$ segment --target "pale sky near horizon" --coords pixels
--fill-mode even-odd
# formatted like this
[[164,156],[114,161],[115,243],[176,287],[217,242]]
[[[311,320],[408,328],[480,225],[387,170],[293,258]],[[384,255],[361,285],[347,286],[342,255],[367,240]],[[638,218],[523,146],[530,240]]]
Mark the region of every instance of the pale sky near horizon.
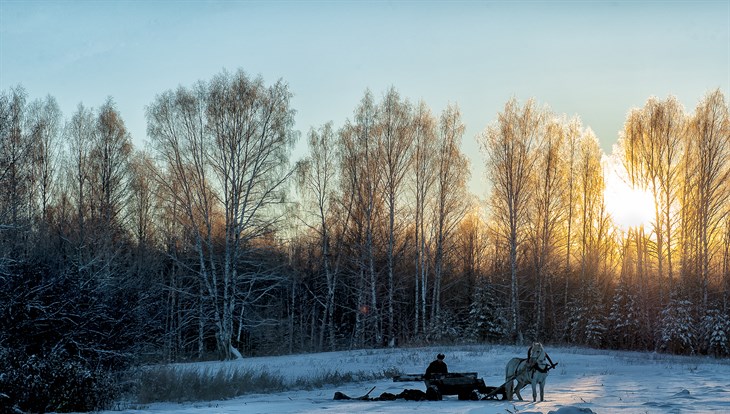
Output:
[[475,139],[513,96],[522,102],[532,97],[559,114],[576,115],[597,134],[604,151],[610,154],[629,109],[643,105],[650,96],[675,95],[690,113],[705,93],[718,87],[730,99],[730,1],[554,1],[409,1],[164,1],[100,1],[0,0],[0,92],[21,84],[31,99],[55,96],[66,119],[71,116],[79,103],[96,108],[112,96],[138,149],[146,142],[145,108],[160,92],[210,79],[224,69],[233,72],[240,68],[252,76],[261,75],[268,85],[283,77],[293,93],[292,107],[297,111],[295,128],[302,133],[295,158],[306,152],[306,131],[331,120],[338,129],[351,115],[368,87],[378,100],[391,85],[413,103],[424,99],[437,117],[450,101],[459,104],[466,127],[463,148],[473,163],[470,188],[478,197],[485,197],[484,158]]

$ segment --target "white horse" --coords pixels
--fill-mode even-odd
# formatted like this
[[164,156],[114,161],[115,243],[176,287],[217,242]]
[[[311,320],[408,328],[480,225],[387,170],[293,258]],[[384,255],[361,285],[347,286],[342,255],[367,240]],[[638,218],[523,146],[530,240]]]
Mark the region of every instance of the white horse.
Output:
[[[532,387],[533,401],[536,401],[537,395],[536,388],[538,384],[540,388],[540,401],[544,401],[544,390],[545,382],[549,369],[554,368],[556,364],[553,364],[541,343],[535,341],[529,350],[527,359],[519,358],[513,358],[508,362],[505,372],[505,397],[508,401],[513,399],[513,391],[522,402],[523,399],[519,391],[529,383]],[[513,387],[515,379],[517,382],[517,386]]]

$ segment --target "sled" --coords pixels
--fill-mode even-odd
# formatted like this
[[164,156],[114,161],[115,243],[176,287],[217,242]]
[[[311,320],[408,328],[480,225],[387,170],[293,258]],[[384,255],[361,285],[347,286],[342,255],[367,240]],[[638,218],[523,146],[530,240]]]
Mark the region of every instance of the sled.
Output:
[[499,387],[487,386],[482,378],[478,378],[478,374],[474,372],[460,373],[432,374],[431,378],[426,379],[423,374],[405,374],[392,377],[394,382],[400,382],[423,381],[426,385],[426,393],[430,400],[441,400],[444,395],[457,395],[459,400],[474,400],[497,399],[497,395],[502,394],[502,399],[506,398],[505,393],[504,384]]

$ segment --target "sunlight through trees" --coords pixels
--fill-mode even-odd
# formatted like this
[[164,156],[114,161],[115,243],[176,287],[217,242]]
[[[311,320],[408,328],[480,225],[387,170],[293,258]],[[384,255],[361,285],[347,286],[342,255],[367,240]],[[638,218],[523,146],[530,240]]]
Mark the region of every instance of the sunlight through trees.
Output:
[[[451,103],[436,115],[426,102],[413,103],[391,86],[380,95],[366,90],[349,118],[314,126],[306,133],[309,153],[295,164],[289,157],[299,133],[294,129],[291,93],[283,79],[270,84],[238,71],[159,93],[147,108],[149,149],[135,149],[112,97],[97,108],[81,105],[64,119],[52,97],[31,100],[20,86],[0,94],[0,276],[2,284],[0,347],[5,371],[33,355],[73,357],[80,376],[96,372],[100,387],[108,378],[96,371],[126,365],[135,353],[150,361],[240,357],[247,355],[458,341],[522,342],[536,340],[615,348],[729,355],[730,321],[730,116],[726,99],[719,90],[711,91],[688,113],[674,97],[650,97],[642,107],[629,110],[613,154],[604,154],[592,130],[532,99],[522,102],[513,97],[477,137],[466,137],[459,106]],[[471,167],[462,149],[462,139],[477,139],[483,151],[489,194],[473,195],[466,189]]]

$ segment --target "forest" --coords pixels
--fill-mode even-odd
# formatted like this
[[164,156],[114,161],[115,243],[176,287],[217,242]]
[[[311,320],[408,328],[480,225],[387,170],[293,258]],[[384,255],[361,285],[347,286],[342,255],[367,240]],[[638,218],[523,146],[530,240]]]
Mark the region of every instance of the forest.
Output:
[[[239,69],[158,94],[146,107],[147,147],[136,148],[112,97],[96,108],[79,104],[74,114],[62,114],[54,96],[28,97],[22,85],[0,92],[0,373],[0,390],[29,407],[52,407],[59,411],[94,409],[108,404],[120,387],[120,372],[143,363],[242,358],[247,356],[444,343],[525,343],[529,341],[682,354],[730,355],[730,117],[727,100],[719,89],[708,91],[694,109],[686,110],[675,97],[648,97],[643,107],[629,109],[614,151],[627,185],[651,196],[651,221],[626,227],[617,222],[607,207],[605,159],[597,137],[579,118],[556,113],[534,99],[509,101],[477,137],[467,137],[457,103],[435,114],[426,102],[412,102],[392,87],[380,92],[365,91],[348,119],[296,131],[289,87],[283,79],[270,84]],[[471,194],[467,185],[472,169],[462,146],[463,139],[477,139],[486,171],[487,194]],[[296,160],[291,153],[298,139],[306,140],[309,152]]]

